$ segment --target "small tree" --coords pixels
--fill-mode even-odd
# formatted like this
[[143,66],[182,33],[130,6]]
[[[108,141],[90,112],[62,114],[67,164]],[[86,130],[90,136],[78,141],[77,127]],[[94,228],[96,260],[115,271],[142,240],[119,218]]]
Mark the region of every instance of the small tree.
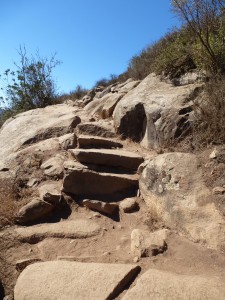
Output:
[[206,62],[205,65],[211,72],[216,73],[220,72],[221,70],[225,68],[224,56],[225,34],[225,27],[224,29],[225,22],[224,18],[225,0],[172,0],[173,9],[175,12],[188,27],[192,33],[196,38],[201,46],[200,50],[197,46],[196,52],[203,52],[201,55],[201,59]]
[[56,93],[56,89],[54,81],[52,77],[52,71],[60,62],[56,60],[54,55],[49,59],[40,57],[39,52],[37,52],[35,56],[28,57],[26,51],[25,47],[20,47],[18,52],[20,56],[20,65],[14,63],[17,69],[16,71],[12,71],[8,69],[4,72],[3,76],[1,76],[5,86],[1,89],[5,91],[6,98],[1,97],[1,102],[5,104],[9,109],[15,113],[28,110],[30,109],[44,107],[53,103]]

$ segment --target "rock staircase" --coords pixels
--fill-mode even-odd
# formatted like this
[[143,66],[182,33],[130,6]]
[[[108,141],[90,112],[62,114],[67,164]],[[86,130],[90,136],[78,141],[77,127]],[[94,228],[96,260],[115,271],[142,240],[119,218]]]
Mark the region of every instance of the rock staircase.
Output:
[[138,166],[143,162],[143,157],[135,153],[120,149],[123,147],[121,143],[113,139],[90,135],[86,135],[80,134],[77,139],[78,148],[69,150],[71,160],[66,162],[66,173],[63,184],[63,192],[71,194],[82,199],[88,198],[101,200],[105,202],[122,200],[127,197],[132,197],[137,195],[138,187],[138,175],[136,174]]

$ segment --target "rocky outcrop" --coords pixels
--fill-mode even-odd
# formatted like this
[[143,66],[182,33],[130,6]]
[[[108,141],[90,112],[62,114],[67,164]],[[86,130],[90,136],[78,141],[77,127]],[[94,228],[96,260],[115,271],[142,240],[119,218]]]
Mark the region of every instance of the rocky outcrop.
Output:
[[120,134],[142,144],[145,148],[157,148],[165,145],[175,138],[179,138],[186,133],[190,125],[188,121],[189,114],[191,110],[191,101],[197,94],[201,86],[197,84],[192,84],[183,86],[175,87],[172,84],[161,81],[159,77],[153,74],[150,74],[135,88],[128,93],[117,105],[114,111],[113,115],[116,131]]
[[159,218],[162,218],[166,225],[180,231],[188,237],[195,241],[200,241],[209,247],[215,249],[222,249],[225,244],[225,220],[216,207],[212,200],[212,193],[205,185],[203,181],[202,172],[195,155],[194,154],[180,153],[175,152],[159,155],[144,164],[140,180],[140,189],[145,201],[151,210],[155,212]]
[[10,168],[10,161],[12,162],[15,156],[15,153],[23,148],[28,146],[39,141],[45,140],[51,138],[61,136],[74,130],[74,129],[78,124],[81,120],[76,114],[77,108],[69,106],[65,104],[58,104],[60,105],[49,106],[45,108],[36,109],[19,114],[14,117],[7,120],[0,130],[0,140],[5,142],[1,144],[0,151],[1,165]]
[[215,277],[209,277],[202,275],[182,275],[154,269],[151,269],[146,272],[137,280],[137,284],[127,292],[125,296],[121,299],[125,300],[136,299],[134,300],[153,299],[163,300],[170,299],[176,299],[187,300],[185,299],[198,300],[202,299],[209,300],[220,300],[224,299],[225,295],[225,289],[223,281]]
[[78,300],[89,299],[113,299],[129,284],[135,279],[141,267],[127,264],[99,264],[95,263],[89,264],[75,262],[57,261],[53,261],[51,262],[37,263],[29,266],[21,273],[16,284],[14,294],[15,300],[30,299],[34,300],[47,299],[74,299]]
[[139,84],[139,81],[133,81],[132,79],[128,79],[125,83],[117,84],[107,87],[101,94],[97,94],[95,98],[90,103],[86,105],[84,110],[89,114],[93,116],[97,115],[98,116],[104,119],[111,117],[116,106],[119,102],[124,96],[125,95]]

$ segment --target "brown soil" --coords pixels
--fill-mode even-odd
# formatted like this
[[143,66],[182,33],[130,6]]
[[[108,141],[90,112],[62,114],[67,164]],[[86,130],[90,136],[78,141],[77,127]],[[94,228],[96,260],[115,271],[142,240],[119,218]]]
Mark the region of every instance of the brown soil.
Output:
[[[133,229],[138,228],[153,231],[160,228],[164,228],[164,224],[155,215],[150,213],[143,200],[139,198],[140,211],[129,214],[121,212],[117,219],[113,219],[75,204],[72,207],[72,212],[68,219],[71,220],[79,218],[92,219],[102,227],[102,234],[94,237],[80,240],[47,238],[37,244],[22,243],[17,240],[13,233],[14,226],[2,228],[0,232],[0,277],[5,289],[5,294],[12,294],[15,283],[19,273],[16,269],[16,262],[21,259],[38,258],[44,261],[55,260],[60,256],[69,256],[76,261],[85,262],[120,263],[135,263],[130,248],[130,236]],[[225,257],[223,253],[208,249],[201,245],[190,241],[173,231],[168,240],[168,250],[162,254],[152,257],[141,258],[137,263],[142,269],[138,277],[150,268],[171,271],[180,274],[218,276],[225,279]],[[222,186],[225,184],[224,180],[225,166],[224,162],[209,161],[209,155],[213,149],[199,152],[199,161],[204,173],[204,178],[207,185],[211,189],[216,186]],[[157,154],[156,153],[141,149],[140,146],[129,141],[123,141],[125,149],[140,153],[146,158]],[[215,202],[221,206],[221,211],[223,211],[225,204],[224,195],[215,195]],[[8,205],[10,211],[8,219],[16,207],[12,200]],[[5,206],[4,197],[1,197],[1,206]],[[121,299],[125,291],[117,298]]]

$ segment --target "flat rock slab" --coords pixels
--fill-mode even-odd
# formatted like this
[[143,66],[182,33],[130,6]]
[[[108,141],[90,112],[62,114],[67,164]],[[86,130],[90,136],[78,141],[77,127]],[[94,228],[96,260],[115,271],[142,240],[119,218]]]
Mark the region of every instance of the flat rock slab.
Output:
[[74,221],[64,221],[56,223],[36,225],[35,226],[15,228],[15,232],[18,239],[24,242],[29,242],[34,243],[42,240],[46,238],[69,238],[73,239],[86,238],[97,235],[100,231],[100,227],[94,221],[90,220],[79,219]]
[[105,124],[101,124],[100,122],[85,122],[87,123],[82,123],[78,125],[77,129],[77,133],[79,134],[83,134],[90,135],[99,136],[107,138],[111,138],[116,137],[116,136],[115,132],[111,131],[113,130],[113,127],[109,125]]
[[210,277],[195,275],[183,275],[162,271],[151,269],[142,275],[138,280],[136,285],[126,293],[126,295],[121,299],[126,300],[147,300],[151,299],[158,300],[163,300],[174,299],[185,300],[189,299],[194,300],[221,300],[225,299],[225,288],[224,281],[215,277]]
[[113,198],[123,198],[130,197],[136,195],[138,187],[138,179],[136,175],[118,174],[104,173],[100,173],[96,172],[83,168],[78,168],[72,170],[70,169],[68,174],[64,178],[63,187],[63,191],[78,196],[86,198],[95,199],[100,199],[104,198],[108,200],[117,200]]
[[78,147],[81,148],[122,148],[123,146],[122,144],[111,139],[101,138],[103,137],[92,136],[84,135],[80,135],[78,138]]
[[87,263],[60,261],[52,261],[50,262],[36,263],[27,267],[20,275],[17,281],[14,292],[14,300],[25,300],[23,299],[35,300],[45,299],[52,300],[66,300],[73,299],[80,300],[89,299],[96,300],[113,299],[130,283],[135,279],[140,269],[138,266],[121,264],[109,264]]
[[137,170],[138,166],[143,162],[143,157],[135,153],[127,151],[122,150],[100,149],[72,149],[70,151],[78,161],[85,163],[101,165],[113,167],[118,167],[127,169],[132,170]]

